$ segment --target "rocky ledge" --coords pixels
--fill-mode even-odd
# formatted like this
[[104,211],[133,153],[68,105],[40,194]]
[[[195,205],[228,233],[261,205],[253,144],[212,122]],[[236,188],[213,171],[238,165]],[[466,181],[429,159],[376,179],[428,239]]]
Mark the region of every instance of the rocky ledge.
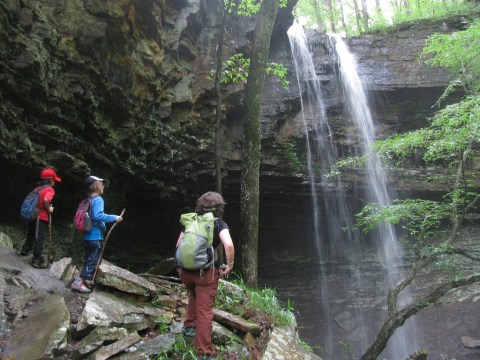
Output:
[[[155,267],[145,274],[137,275],[104,260],[98,270],[93,291],[87,294],[70,291],[68,285],[79,271],[68,257],[52,263],[49,269],[34,269],[28,263],[28,258],[17,256],[12,248],[0,246],[0,348],[2,359],[26,360],[55,358],[60,359],[143,359],[156,358],[161,354],[171,354],[178,337],[182,336],[183,320],[187,304],[187,291],[177,278],[156,274],[161,267]],[[228,345],[228,350],[222,352],[222,359],[236,359],[248,357],[254,359],[321,359],[297,344],[297,326],[281,327],[273,326],[270,321],[252,316],[248,319],[214,308],[213,339],[217,346]],[[243,289],[229,282],[221,280],[222,290],[237,298],[245,295]],[[188,344],[193,338],[184,337]]]

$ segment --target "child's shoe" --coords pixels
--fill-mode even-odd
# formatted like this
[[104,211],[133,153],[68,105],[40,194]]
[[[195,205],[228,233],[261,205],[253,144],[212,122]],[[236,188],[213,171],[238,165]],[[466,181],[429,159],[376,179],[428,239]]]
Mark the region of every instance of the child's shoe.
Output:
[[88,293],[91,292],[91,288],[90,290],[84,283],[82,278],[77,278],[71,283],[70,287],[73,291],[74,290],[84,293]]

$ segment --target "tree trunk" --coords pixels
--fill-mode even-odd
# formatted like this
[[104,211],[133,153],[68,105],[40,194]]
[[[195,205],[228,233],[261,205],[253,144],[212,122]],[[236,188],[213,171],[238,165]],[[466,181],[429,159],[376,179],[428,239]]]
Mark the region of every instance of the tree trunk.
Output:
[[366,30],[368,30],[369,26],[369,18],[367,6],[366,0],[363,0],[361,1],[362,5],[362,9],[364,28]]
[[382,16],[382,12],[380,2],[380,0],[375,0],[375,9],[377,18],[380,18]]
[[251,54],[251,59],[244,100],[246,118],[244,122],[244,134],[241,185],[240,213],[241,221],[241,248],[240,255],[242,276],[248,286],[255,288],[257,284],[258,260],[258,236],[260,157],[261,145],[260,128],[261,104],[271,36],[279,5],[279,0],[263,0],[257,19],[254,34]]
[[339,1],[340,11],[341,19],[343,28],[347,36],[348,36],[348,32],[345,19],[344,11],[342,1]]
[[353,0],[354,9],[355,15],[358,31],[359,33],[362,32],[361,18],[358,6],[357,0]]
[[327,10],[329,16],[330,22],[330,27],[332,32],[335,33],[336,31],[335,22],[335,18],[333,10],[332,0],[326,0]]
[[448,282],[441,285],[436,288],[422,299],[408,306],[402,310],[393,312],[389,314],[388,318],[384,323],[375,341],[360,359],[363,360],[376,360],[385,348],[388,341],[391,336],[398,327],[402,326],[407,319],[422,309],[431,305],[437,301],[448,291],[455,288],[475,283],[480,281],[480,275],[476,274],[470,276]]
[[315,14],[317,21],[318,29],[321,30],[325,30],[324,19],[323,21],[322,11],[319,0],[311,0],[313,1],[313,5],[315,9]]
[[404,7],[407,14],[410,15],[411,13],[411,8],[409,0],[403,0]]
[[221,85],[223,74],[222,68],[223,56],[223,46],[227,14],[231,5],[231,0],[229,0],[227,6],[225,6],[225,1],[222,1],[222,8],[223,14],[216,53],[216,59],[215,88],[217,101],[216,108],[215,144],[215,159],[216,181],[216,190],[218,193],[222,193],[222,160],[220,152],[221,152],[222,136],[221,132],[222,130],[221,124],[222,116],[222,100]]

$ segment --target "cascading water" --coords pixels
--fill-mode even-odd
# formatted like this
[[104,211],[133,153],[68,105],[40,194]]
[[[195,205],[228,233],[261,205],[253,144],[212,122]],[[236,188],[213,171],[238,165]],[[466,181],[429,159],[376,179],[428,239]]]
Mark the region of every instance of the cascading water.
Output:
[[[348,111],[353,121],[360,139],[360,151],[359,156],[367,156],[366,167],[366,178],[367,183],[366,190],[367,202],[379,204],[383,206],[390,205],[391,200],[387,184],[387,176],[379,158],[373,149],[373,144],[375,140],[375,133],[374,124],[370,110],[366,93],[358,73],[358,65],[353,55],[349,51],[345,43],[339,35],[330,35],[334,40],[338,60],[340,75]],[[379,260],[384,263],[387,288],[395,285],[404,275],[399,269],[403,264],[403,251],[399,243],[397,235],[393,226],[387,224],[379,227],[373,237],[373,242],[379,253]],[[408,355],[416,350],[415,338],[416,339],[414,319],[410,320],[405,326],[399,329],[390,341],[390,346],[386,353],[395,357]],[[403,305],[408,301],[409,295],[407,291],[402,298],[404,300],[398,305]]]
[[[321,86],[302,26],[295,22],[288,32],[301,100],[301,113],[307,141],[307,157],[312,196],[314,231],[319,260],[318,265],[322,323],[318,327],[317,337],[326,358],[335,358],[347,351],[360,355],[371,343],[378,329],[373,329],[371,317],[375,310],[367,311],[358,310],[370,307],[366,302],[366,293],[375,293],[379,303],[386,298],[386,291],[399,280],[399,269],[402,264],[402,250],[398,243],[394,229],[390,226],[379,227],[375,233],[360,239],[357,233],[341,230],[351,227],[354,212],[359,208],[358,202],[348,198],[339,177],[326,177],[338,159],[331,130],[327,120]],[[363,201],[388,205],[391,201],[387,186],[387,176],[372,148],[375,137],[375,130],[366,95],[357,70],[356,61],[340,37],[334,36],[332,41],[338,58],[339,72],[345,97],[345,117],[351,121],[354,128],[351,133],[358,137],[349,143],[360,144],[347,152],[360,156],[368,155],[365,172],[365,183],[352,192],[356,194],[362,193]],[[413,324],[410,320],[401,330],[397,330],[384,353],[387,359],[396,359],[415,351]],[[375,262],[384,278],[369,278],[362,266],[366,252],[370,255],[376,251]]]
[[[341,221],[352,218],[347,215],[348,209],[344,193],[340,191],[342,186],[338,177],[334,180],[326,181],[326,176],[337,160],[336,150],[333,144],[332,134],[327,121],[324,104],[322,98],[320,81],[316,74],[312,58],[308,50],[306,38],[303,29],[299,24],[295,22],[288,32],[291,48],[296,70],[298,87],[301,99],[301,114],[306,136],[307,161],[311,190],[315,242],[318,253],[328,258],[335,257],[334,250],[330,245],[329,239],[335,239],[339,237],[342,227],[349,227],[350,223],[345,224]],[[330,290],[327,282],[322,280],[327,272],[325,268],[326,262],[320,261],[319,265],[321,293],[322,298],[330,298]],[[334,335],[327,326],[323,335],[324,347],[329,348],[334,348]],[[325,323],[332,323],[330,303],[322,301],[322,311]],[[327,213],[336,214],[338,216],[326,217],[321,222],[320,208]],[[323,203],[319,205],[319,190],[322,194]],[[320,184],[317,184],[317,172],[319,172]],[[316,170],[316,164],[320,164],[320,171]]]

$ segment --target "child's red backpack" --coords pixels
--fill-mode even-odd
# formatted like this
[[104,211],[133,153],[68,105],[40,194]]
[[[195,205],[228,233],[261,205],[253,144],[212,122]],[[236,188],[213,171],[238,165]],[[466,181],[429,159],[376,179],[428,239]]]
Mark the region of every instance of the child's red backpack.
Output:
[[91,212],[91,208],[92,198],[88,197],[80,202],[75,215],[74,220],[74,226],[76,231],[81,232],[89,232],[92,228]]

